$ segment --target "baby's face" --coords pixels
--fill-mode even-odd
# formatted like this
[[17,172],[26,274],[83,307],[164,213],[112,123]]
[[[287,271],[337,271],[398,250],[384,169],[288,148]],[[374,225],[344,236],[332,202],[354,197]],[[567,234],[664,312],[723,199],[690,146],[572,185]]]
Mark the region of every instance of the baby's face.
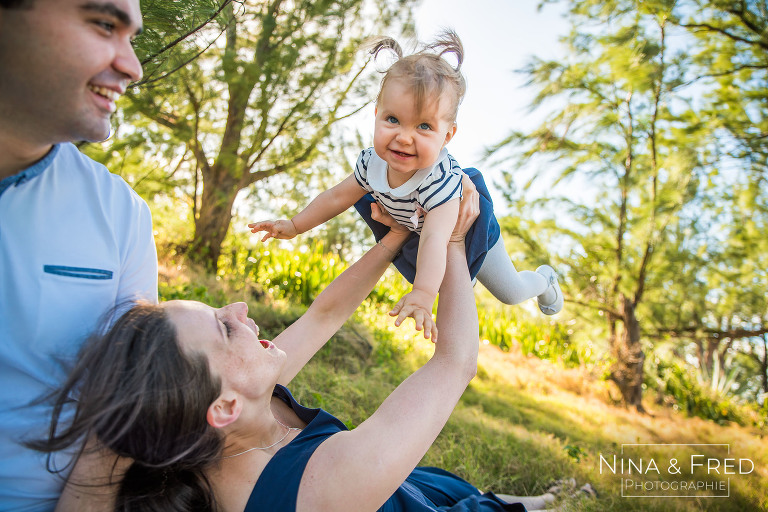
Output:
[[427,98],[422,106],[421,111],[417,111],[414,94],[403,80],[394,78],[388,81],[381,92],[376,110],[374,138],[374,149],[379,157],[388,162],[388,178],[390,186],[394,188],[403,184],[420,169],[428,167],[435,163],[441,150],[453,136],[456,130],[456,123],[449,120],[452,103],[448,92],[444,92],[440,97]]

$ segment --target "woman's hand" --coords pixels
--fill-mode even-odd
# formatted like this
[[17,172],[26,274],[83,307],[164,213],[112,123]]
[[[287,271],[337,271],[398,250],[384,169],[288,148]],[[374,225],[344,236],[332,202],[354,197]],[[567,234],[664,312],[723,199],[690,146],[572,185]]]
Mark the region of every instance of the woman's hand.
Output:
[[385,210],[377,203],[371,203],[371,218],[376,221],[389,227],[391,231],[402,234],[407,234],[410,232],[408,228],[399,223]]
[[[451,242],[463,242],[464,238],[478,216],[480,211],[479,204],[479,199],[480,195],[477,191],[476,187],[469,177],[465,174],[462,178],[463,195],[461,200],[456,224],[450,239]],[[389,227],[391,231],[404,234],[410,234],[408,228],[399,223],[377,203],[371,203],[371,215],[372,219]]]
[[479,205],[479,199],[480,195],[477,191],[476,187],[469,177],[465,173],[462,178],[463,196],[460,203],[458,216],[455,228],[450,238],[450,242],[463,242],[466,234],[473,224],[479,215],[480,210]]

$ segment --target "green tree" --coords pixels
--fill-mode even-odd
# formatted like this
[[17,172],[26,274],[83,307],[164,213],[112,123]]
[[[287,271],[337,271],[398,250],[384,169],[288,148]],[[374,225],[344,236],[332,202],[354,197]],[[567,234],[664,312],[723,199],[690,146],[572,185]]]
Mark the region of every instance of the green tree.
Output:
[[[296,176],[313,170],[311,165],[323,157],[333,125],[371,101],[370,87],[373,77],[364,72],[368,61],[359,49],[366,36],[398,26],[409,31],[410,5],[408,0],[375,3],[365,0],[306,0],[294,2],[261,0],[245,2],[194,2],[182,3],[197,12],[197,23],[178,24],[184,13],[173,11],[176,3],[166,6],[170,21],[160,27],[145,45],[146,60],[145,77],[140,88],[129,95],[131,104],[125,109],[124,119],[131,127],[123,129],[122,144],[131,144],[143,138],[144,146],[134,158],[157,163],[144,166],[158,170],[143,172],[149,178],[166,176],[164,188],[184,183],[184,196],[191,206],[195,229],[188,255],[215,271],[238,193],[276,175]],[[173,176],[176,182],[167,182],[167,176]]]
[[[572,29],[565,41],[570,51],[564,62],[534,60],[525,70],[538,93],[533,106],[551,105],[546,121],[530,133],[513,133],[493,150],[513,149],[518,163],[549,157],[546,166],[560,165],[557,181],[580,180],[588,184],[586,194],[571,194],[554,208],[568,213],[577,226],[550,224],[553,239],[565,243],[569,252],[561,264],[568,267],[570,300],[600,313],[613,361],[610,374],[627,404],[642,410],[642,389],[645,354],[642,335],[643,322],[650,317],[649,296],[653,296],[657,269],[667,263],[657,256],[679,216],[696,202],[711,156],[705,143],[709,128],[697,119],[678,91],[688,80],[689,63],[686,54],[668,46],[669,6],[663,3],[620,1],[588,1],[568,2]],[[596,190],[593,198],[588,189]]]
[[[765,231],[768,224],[766,217],[768,198],[765,193],[768,158],[768,14],[768,4],[761,2],[697,0],[679,3],[668,20],[685,29],[696,39],[690,50],[695,68],[695,84],[704,90],[699,114],[716,133],[711,143],[718,155],[718,172],[709,176],[705,209],[710,214],[698,215],[688,227],[699,233],[699,249],[706,248],[702,254],[696,256],[699,293],[692,293],[690,288],[679,293],[680,315],[660,322],[662,335],[670,333],[692,341],[700,370],[715,389],[714,376],[728,374],[727,362],[736,360],[732,354],[749,355],[758,364],[755,373],[764,392],[768,393],[765,348],[761,340],[768,328],[766,296],[767,271]],[[743,357],[738,360],[750,366]]]
[[[543,203],[568,221],[528,223],[560,248],[561,266],[567,269],[570,301],[598,314],[613,361],[610,372],[626,403],[641,409],[644,356],[660,339],[672,342],[676,354],[697,357],[701,373],[716,391],[726,392],[737,384],[735,376],[746,370],[754,376],[765,357],[757,341],[766,329],[765,212],[763,157],[746,156],[749,151],[759,147],[759,127],[746,125],[764,100],[759,37],[754,37],[751,57],[732,58],[737,39],[723,35],[734,47],[723,42],[701,52],[697,35],[704,24],[691,21],[711,17],[715,7],[727,10],[723,2],[609,1],[567,1],[573,31],[565,39],[569,52],[562,62],[535,60],[524,70],[538,93],[533,107],[549,107],[546,121],[530,133],[515,132],[490,151],[497,156],[511,150],[515,162],[558,169],[555,184],[568,179],[579,182],[563,200],[545,199],[528,206],[533,209]],[[746,25],[754,19],[745,15],[740,18]],[[510,172],[506,183],[514,183]],[[759,364],[746,362],[750,356]]]
[[765,174],[768,170],[768,3],[764,0],[694,0],[683,4],[685,8],[670,18],[671,22],[685,28],[698,39],[693,51],[697,65],[702,70],[697,80],[707,80],[715,84],[709,97],[710,121],[730,134],[723,151],[733,157],[750,163],[755,170]]
[[[768,298],[766,294],[768,279],[768,242],[764,235],[768,227],[768,202],[761,181],[750,179],[751,173],[743,172],[736,182],[733,175],[711,177],[712,181],[723,182],[709,192],[709,205],[685,223],[688,238],[695,241],[694,250],[676,250],[668,258],[673,261],[685,253],[687,260],[684,273],[668,287],[670,303],[653,311],[659,337],[672,337],[690,342],[695,350],[690,354],[695,357],[702,375],[713,390],[722,393],[741,391],[755,398],[759,390],[766,392],[766,362],[763,338],[768,330]],[[739,380],[727,389],[721,387],[728,373],[739,373]]]

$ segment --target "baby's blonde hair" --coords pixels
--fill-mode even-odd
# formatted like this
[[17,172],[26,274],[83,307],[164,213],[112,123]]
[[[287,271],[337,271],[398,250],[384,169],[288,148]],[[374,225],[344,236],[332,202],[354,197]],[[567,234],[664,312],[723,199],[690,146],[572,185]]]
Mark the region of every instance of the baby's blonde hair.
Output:
[[[404,56],[401,46],[391,37],[376,38],[369,43],[370,53],[376,59],[382,50],[389,50],[396,54],[397,60],[384,73],[376,101],[378,105],[382,90],[391,79],[403,79],[413,91],[417,110],[421,111],[426,99],[433,94],[438,98],[448,89],[452,94],[449,112],[451,122],[455,122],[459,105],[466,91],[466,81],[460,70],[463,60],[463,46],[457,34],[452,30],[445,30],[431,43],[425,45],[423,49],[411,55]],[[455,68],[441,56],[453,53],[457,61]]]

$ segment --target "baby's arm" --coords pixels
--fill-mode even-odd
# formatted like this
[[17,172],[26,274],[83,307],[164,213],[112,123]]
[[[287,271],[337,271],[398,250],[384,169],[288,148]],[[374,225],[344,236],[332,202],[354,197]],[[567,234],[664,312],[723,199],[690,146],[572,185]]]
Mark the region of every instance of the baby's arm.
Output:
[[420,330],[427,317],[432,330],[424,329],[424,338],[431,338],[434,343],[437,338],[437,331],[431,319],[432,307],[445,273],[447,245],[458,218],[460,202],[458,198],[449,201],[428,212],[425,218],[421,233],[417,259],[416,274],[412,291],[403,297],[398,304],[400,308],[395,324],[399,326],[406,317],[414,318],[417,330]]
[[252,223],[248,225],[252,232],[267,231],[261,241],[271,238],[290,239],[315,227],[327,221],[343,212],[355,204],[366,192],[358,183],[352,173],[344,180],[330,189],[320,194],[305,208],[290,220],[275,220]]

